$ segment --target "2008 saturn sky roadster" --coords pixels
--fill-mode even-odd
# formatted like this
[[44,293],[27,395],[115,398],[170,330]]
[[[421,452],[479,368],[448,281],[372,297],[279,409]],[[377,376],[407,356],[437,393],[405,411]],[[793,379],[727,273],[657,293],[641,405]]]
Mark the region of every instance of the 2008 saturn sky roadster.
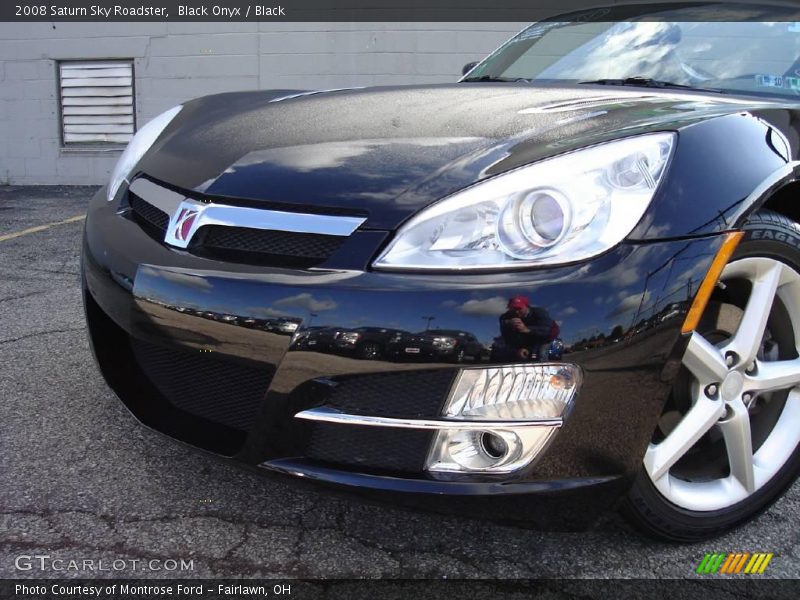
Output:
[[176,439],[249,465],[447,510],[535,523],[581,526],[615,505],[646,533],[679,541],[715,536],[764,510],[794,481],[800,467],[800,17],[787,9],[738,5],[721,20],[718,5],[642,6],[581,13],[533,24],[452,84],[303,92],[282,90],[230,93],[199,98],[167,111],[141,128],[120,159],[109,184],[92,199],[86,222],[82,267],[86,317],[96,359],[108,384],[141,422]]

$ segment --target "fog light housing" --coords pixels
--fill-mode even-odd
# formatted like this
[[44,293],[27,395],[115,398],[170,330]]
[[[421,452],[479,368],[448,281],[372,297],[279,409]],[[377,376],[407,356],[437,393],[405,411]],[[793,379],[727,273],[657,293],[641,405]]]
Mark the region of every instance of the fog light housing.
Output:
[[[579,368],[571,364],[537,364],[461,369],[442,413],[449,421],[465,420],[465,428],[449,427],[438,430],[425,467],[433,473],[509,473],[529,465],[544,448],[561,424],[581,384],[582,376]],[[484,421],[487,427],[478,429],[474,426]]]

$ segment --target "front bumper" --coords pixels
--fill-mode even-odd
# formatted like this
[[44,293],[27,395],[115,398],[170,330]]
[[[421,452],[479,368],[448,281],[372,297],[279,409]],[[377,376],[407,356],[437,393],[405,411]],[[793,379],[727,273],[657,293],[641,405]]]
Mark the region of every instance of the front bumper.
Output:
[[386,353],[395,360],[406,361],[432,360],[451,361],[456,355],[456,347],[443,348],[425,344],[400,343],[390,345]]
[[[160,244],[134,222],[118,214],[100,190],[89,206],[83,250],[83,275],[86,312],[93,348],[103,376],[132,413],[147,426],[216,454],[265,469],[348,486],[391,493],[395,499],[451,510],[461,507],[485,515],[497,512],[497,498],[514,503],[513,516],[553,524],[552,511],[568,514],[569,525],[587,521],[622,494],[637,473],[684,348],[679,331],[686,307],[721,243],[719,237],[622,246],[588,263],[525,273],[462,276],[400,275],[343,269],[295,270],[229,263],[201,257]],[[435,478],[424,471],[424,460],[432,439],[432,432],[304,422],[294,414],[322,404],[355,413],[436,418],[459,366],[435,361],[408,363],[389,360],[360,360],[357,356],[292,347],[290,337],[238,323],[277,316],[302,320],[298,332],[316,323],[345,329],[364,325],[414,331],[432,314],[442,328],[470,331],[483,341],[499,336],[498,316],[508,297],[523,294],[559,321],[565,346],[592,348],[565,354],[564,361],[578,364],[584,371],[584,382],[566,422],[537,461],[512,475]],[[613,343],[609,334],[618,326],[633,333],[642,322],[655,324]],[[215,320],[216,314],[237,315],[235,323]],[[664,321],[657,316],[674,311],[677,302],[685,308]],[[522,500],[535,493],[536,503]]]

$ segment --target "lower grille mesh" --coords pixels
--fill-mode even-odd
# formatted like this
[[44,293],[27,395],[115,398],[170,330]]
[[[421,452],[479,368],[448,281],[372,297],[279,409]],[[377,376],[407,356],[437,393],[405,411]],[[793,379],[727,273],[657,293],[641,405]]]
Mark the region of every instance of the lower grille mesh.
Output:
[[249,429],[255,419],[274,372],[272,369],[247,366],[234,361],[188,351],[174,350],[139,340],[132,339],[133,350],[142,370],[169,402],[177,408],[193,415],[243,431]]
[[347,413],[391,417],[435,417],[439,415],[454,376],[453,369],[439,369],[437,370],[405,371],[390,373],[381,373],[343,378],[337,380],[337,385],[326,400],[326,404]]
[[395,429],[380,427],[341,425],[318,423],[312,426],[311,438],[306,453],[308,457],[319,461],[358,467],[371,470],[380,470],[406,472],[421,472],[424,468],[428,450],[432,442],[434,433],[430,431],[406,429]]
[[[315,460],[372,470],[407,472],[419,472],[423,470],[434,432],[430,431],[322,423],[313,423],[305,455]],[[326,399],[324,404],[348,413],[392,417],[434,417],[439,416],[454,375],[453,370],[410,371],[354,376],[337,380],[337,385]]]

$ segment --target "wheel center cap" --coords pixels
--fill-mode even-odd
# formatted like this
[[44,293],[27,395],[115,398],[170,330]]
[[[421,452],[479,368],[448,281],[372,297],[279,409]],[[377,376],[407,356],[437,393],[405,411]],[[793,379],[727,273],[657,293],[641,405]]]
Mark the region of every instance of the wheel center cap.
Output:
[[741,394],[744,384],[744,379],[741,373],[737,371],[731,371],[726,376],[721,386],[720,392],[723,399],[728,400],[736,398]]

